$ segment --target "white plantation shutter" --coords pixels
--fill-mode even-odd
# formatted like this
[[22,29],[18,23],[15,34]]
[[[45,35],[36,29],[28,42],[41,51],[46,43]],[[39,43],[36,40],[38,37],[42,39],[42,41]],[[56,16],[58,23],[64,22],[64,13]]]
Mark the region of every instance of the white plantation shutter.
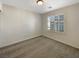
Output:
[[58,15],[56,16],[49,16],[48,19],[48,28],[49,30],[53,30],[55,32],[64,32],[64,15]]

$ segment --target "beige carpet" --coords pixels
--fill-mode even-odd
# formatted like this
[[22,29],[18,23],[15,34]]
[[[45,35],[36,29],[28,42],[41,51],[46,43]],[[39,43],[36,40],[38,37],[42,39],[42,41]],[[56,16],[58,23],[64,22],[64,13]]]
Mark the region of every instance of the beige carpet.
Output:
[[76,49],[71,47],[67,45],[65,45],[54,40],[52,40],[43,36],[42,36],[32,39],[21,42],[7,47],[1,48],[0,49],[0,57],[6,58],[5,57],[11,58],[9,57],[13,58],[11,57],[15,58],[13,57],[22,58],[70,58],[77,57],[75,58],[79,57],[79,49]]

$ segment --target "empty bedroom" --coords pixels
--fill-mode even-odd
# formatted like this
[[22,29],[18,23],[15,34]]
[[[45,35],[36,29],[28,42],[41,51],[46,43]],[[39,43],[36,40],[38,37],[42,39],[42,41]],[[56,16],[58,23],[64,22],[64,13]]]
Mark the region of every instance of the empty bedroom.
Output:
[[0,0],[0,58],[79,58],[79,0]]

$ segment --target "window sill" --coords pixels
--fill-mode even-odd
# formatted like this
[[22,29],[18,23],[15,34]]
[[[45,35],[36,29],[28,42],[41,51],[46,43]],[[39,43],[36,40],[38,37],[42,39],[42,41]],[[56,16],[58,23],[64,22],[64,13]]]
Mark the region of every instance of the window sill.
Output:
[[57,34],[61,35],[59,34],[65,34],[65,32],[56,32],[53,30],[48,30],[49,33]]

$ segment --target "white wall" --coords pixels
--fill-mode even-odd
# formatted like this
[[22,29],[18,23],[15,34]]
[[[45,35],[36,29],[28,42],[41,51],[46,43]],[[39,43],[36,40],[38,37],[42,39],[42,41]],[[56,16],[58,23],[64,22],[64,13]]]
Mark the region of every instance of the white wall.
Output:
[[[66,44],[70,45],[74,47],[79,48],[79,3],[68,7],[63,8],[49,12],[42,15],[43,23],[43,34],[48,37],[56,40]],[[65,19],[65,32],[63,33],[55,33],[51,31],[48,31],[47,26],[47,18],[49,15],[60,14],[60,13],[64,13]]]
[[[70,45],[74,47],[79,48],[79,4],[77,4],[67,7],[63,8],[53,11],[46,13],[42,15],[41,14],[42,18],[43,19],[41,20],[41,18],[39,14],[24,10],[21,10],[11,6],[5,5],[3,5],[3,11],[4,12],[0,13],[0,47],[2,47],[16,43],[20,41],[26,40],[34,37],[40,36],[42,33],[43,31],[43,35],[47,36],[48,37],[56,40],[66,44]],[[55,33],[51,31],[48,31],[47,26],[47,16],[57,14],[61,14],[59,13],[64,13],[65,19],[65,32],[63,33]],[[42,20],[43,20],[43,23],[42,21]]]
[[18,9],[12,6],[4,5],[3,6],[3,11],[4,12],[0,13],[0,47],[2,47],[12,44],[16,43],[20,41],[26,40],[30,38],[36,37],[41,35],[41,20],[40,15],[29,11],[23,10]]

